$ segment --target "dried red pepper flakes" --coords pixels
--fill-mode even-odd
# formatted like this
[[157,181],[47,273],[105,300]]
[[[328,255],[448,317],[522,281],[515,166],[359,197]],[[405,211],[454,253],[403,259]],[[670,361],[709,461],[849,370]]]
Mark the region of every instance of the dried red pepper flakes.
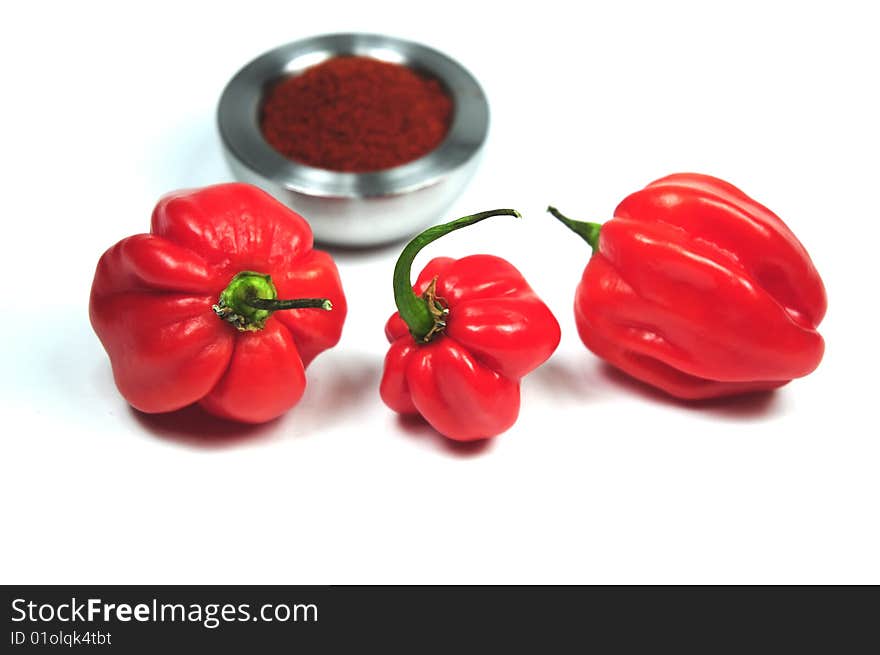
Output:
[[437,257],[427,264],[412,287],[409,276],[414,258],[426,245],[449,233],[496,215],[520,215],[513,209],[499,209],[476,214],[430,228],[413,239],[403,250],[395,267],[393,283],[397,311],[386,324],[386,335],[391,345],[386,357],[380,391],[383,401],[396,413],[420,415],[444,436],[457,441],[473,441],[498,435],[513,425],[520,410],[520,379],[548,359],[560,342],[560,329],[555,317],[529,286],[519,271],[503,258],[482,254],[461,258]]
[[438,80],[421,74],[405,66],[360,56],[339,56],[307,69],[300,74],[282,79],[267,91],[261,109],[260,126],[265,139],[276,150],[289,159],[315,167],[343,172],[367,172],[391,168],[419,158],[439,146],[448,132],[454,109],[450,96]]
[[256,424],[278,417],[299,402],[306,385],[305,368],[322,351],[338,343],[346,313],[346,302],[335,263],[327,253],[312,248],[312,232],[303,218],[255,186],[233,183],[171,193],[160,200],[153,213],[151,233],[129,236],[107,250],[98,262],[90,297],[90,320],[109,356],[118,390],[132,406],[146,413],[169,412],[195,403],[216,416]]
[[594,251],[575,294],[575,317],[581,339],[592,352],[633,377],[682,399],[710,398],[776,388],[814,371],[824,354],[824,342],[817,330],[828,306],[823,283],[805,248],[779,217],[726,181],[704,175],[688,173],[667,176],[626,197],[614,211],[614,218],[603,224],[573,221],[550,206],[549,212],[588,242]]

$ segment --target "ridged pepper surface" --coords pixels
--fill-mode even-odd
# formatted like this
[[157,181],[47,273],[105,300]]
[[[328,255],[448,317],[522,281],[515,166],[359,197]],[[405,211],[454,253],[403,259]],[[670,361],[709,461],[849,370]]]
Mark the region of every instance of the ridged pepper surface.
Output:
[[327,253],[312,249],[312,232],[304,219],[264,192],[246,184],[222,184],[201,189],[176,192],[162,198],[153,212],[151,232],[125,238],[105,252],[97,266],[90,299],[90,319],[109,356],[117,388],[131,405],[146,413],[168,412],[196,403],[214,415],[254,424],[276,418],[297,403],[306,387],[305,369],[315,356],[338,342],[347,308],[336,266]]
[[817,330],[827,308],[824,285],[803,245],[777,215],[727,182],[702,174],[675,174],[656,181],[625,198],[614,212],[614,217],[603,225],[569,220],[552,207],[549,211],[589,242],[594,251],[576,291],[575,315],[580,337],[591,351],[626,373],[682,399],[701,399],[775,388],[813,371],[823,358],[824,342]]
[[548,359],[560,342],[560,328],[554,316],[512,264],[494,255],[473,255],[458,259],[439,257],[430,261],[420,274],[414,286],[410,286],[410,267],[417,252],[425,245],[451,231],[498,214],[517,214],[512,210],[497,210],[478,214],[432,228],[413,240],[401,255],[394,273],[395,299],[399,309],[387,322],[385,333],[391,345],[386,357],[380,389],[382,399],[391,409],[402,414],[420,415],[442,435],[457,441],[472,441],[494,436],[512,427],[520,411],[520,379]]

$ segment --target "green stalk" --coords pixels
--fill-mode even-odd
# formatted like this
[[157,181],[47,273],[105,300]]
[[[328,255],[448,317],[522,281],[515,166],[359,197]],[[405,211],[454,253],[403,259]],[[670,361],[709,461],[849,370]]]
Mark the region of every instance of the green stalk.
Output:
[[277,290],[270,276],[252,271],[243,271],[234,276],[227,287],[221,292],[218,303],[212,307],[217,316],[230,323],[241,331],[256,331],[264,328],[267,319],[275,311],[291,309],[314,308],[328,311],[332,309],[332,303],[327,298],[277,299]]
[[494,216],[508,215],[521,218],[520,213],[513,209],[497,209],[482,212],[460,218],[447,223],[429,228],[410,241],[400,254],[394,269],[393,285],[395,302],[401,317],[408,326],[413,337],[419,342],[427,342],[445,326],[442,316],[446,309],[433,297],[433,284],[425,296],[418,296],[412,291],[411,274],[412,264],[418,253],[427,245],[447,234]]
[[253,298],[244,301],[250,306],[256,309],[260,309],[267,310],[272,312],[280,310],[310,308],[319,308],[327,311],[332,310],[332,304],[328,299],[318,298],[308,298],[281,300],[275,299]]
[[548,206],[547,211],[574,232],[583,238],[591,247],[594,253],[598,250],[599,240],[599,236],[602,225],[598,223],[578,221],[566,217],[553,206]]

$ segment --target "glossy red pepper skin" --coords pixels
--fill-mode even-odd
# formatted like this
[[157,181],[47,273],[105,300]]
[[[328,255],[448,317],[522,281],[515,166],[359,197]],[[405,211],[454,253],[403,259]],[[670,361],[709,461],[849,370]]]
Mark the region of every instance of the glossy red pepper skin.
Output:
[[658,180],[623,200],[614,212],[614,218],[601,226],[597,248],[585,270],[576,294],[575,317],[581,339],[592,352],[634,377],[682,399],[702,399],[775,388],[813,371],[823,358],[824,342],[817,330],[828,306],[824,286],[805,248],[778,216],[733,186],[717,178],[696,174],[676,174]]
[[440,433],[456,441],[472,441],[494,436],[510,428],[517,419],[520,401],[520,379],[548,359],[560,342],[560,329],[555,317],[529,286],[517,269],[504,259],[488,255],[474,255],[459,259],[441,257],[431,260],[419,276],[412,290],[419,296],[436,276],[437,296],[445,301],[449,310],[446,330],[427,343],[417,343],[397,311],[387,322],[385,331],[391,346],[387,354],[380,389],[382,400],[393,410],[402,414],[419,414]]
[[[151,233],[127,237],[105,252],[97,266],[90,298],[90,320],[110,358],[117,388],[132,406],[146,413],[168,412],[196,403],[214,415],[249,423],[265,422],[281,415],[297,403],[306,388],[305,369],[317,354],[338,343],[346,313],[346,303],[336,266],[328,254],[312,248],[312,232],[304,219],[264,192],[246,184],[222,184],[201,189],[176,192],[161,198],[152,215]],[[273,312],[261,330],[240,331],[217,316],[212,307],[235,274],[246,270],[270,274],[281,298],[319,296],[332,300],[333,310],[295,309]]]

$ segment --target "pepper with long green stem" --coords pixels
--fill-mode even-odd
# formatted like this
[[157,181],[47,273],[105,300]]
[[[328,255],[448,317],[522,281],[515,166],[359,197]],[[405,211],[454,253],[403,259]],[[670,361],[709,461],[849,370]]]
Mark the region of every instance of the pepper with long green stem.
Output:
[[427,342],[445,326],[445,316],[448,310],[435,295],[435,284],[431,284],[421,295],[414,294],[411,282],[411,268],[417,254],[430,243],[453,231],[466,227],[494,216],[510,216],[521,218],[520,213],[513,209],[499,209],[486,211],[463,217],[439,226],[429,228],[410,241],[401,253],[395,265],[393,283],[395,302],[401,317],[408,326],[413,337],[418,341]]
[[501,209],[477,213],[430,229],[414,238],[403,250],[394,269],[393,288],[398,311],[386,323],[386,334],[391,344],[385,363],[380,392],[384,402],[393,410],[406,415],[420,415],[439,432],[452,440],[469,441],[492,437],[511,427],[518,415],[520,400],[520,379],[548,359],[560,341],[560,329],[555,317],[524,280],[520,272],[504,259],[490,255],[473,255],[459,259],[440,257],[432,259],[411,286],[410,268],[417,254],[427,245],[446,234],[494,216],[520,216],[514,209]]

